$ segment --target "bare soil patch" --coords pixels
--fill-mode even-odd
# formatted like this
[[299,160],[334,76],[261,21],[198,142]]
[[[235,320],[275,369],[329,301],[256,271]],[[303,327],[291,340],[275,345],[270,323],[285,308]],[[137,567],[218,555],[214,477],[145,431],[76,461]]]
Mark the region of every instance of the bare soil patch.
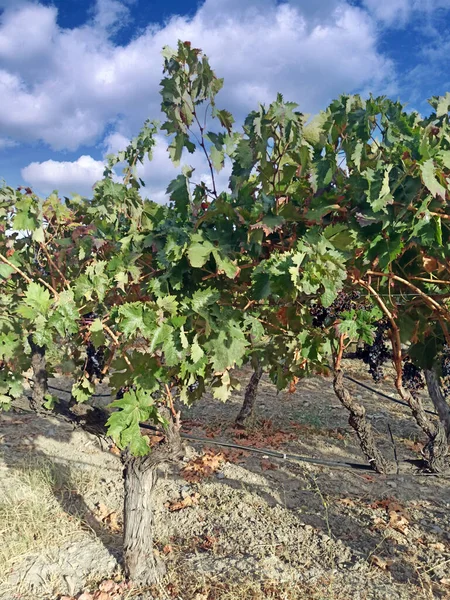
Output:
[[[168,569],[166,579],[156,589],[140,591],[122,587],[120,562],[122,493],[121,465],[118,457],[100,446],[96,438],[55,419],[28,414],[10,413],[1,416],[0,510],[3,524],[0,542],[1,600],[26,599],[41,600],[83,596],[81,600],[139,598],[198,600],[297,599],[367,599],[450,598],[450,479],[419,474],[412,461],[420,456],[422,437],[407,409],[347,382],[367,410],[381,448],[393,462],[395,445],[400,473],[388,476],[291,462],[240,450],[223,449],[209,444],[187,443],[184,469],[163,470],[159,481],[156,514],[156,540]],[[183,408],[186,432],[215,441],[227,441],[290,453],[360,463],[365,462],[354,434],[327,378],[312,378],[299,383],[294,394],[279,393],[264,377],[258,393],[256,416],[243,433],[232,426],[243,398],[238,393],[225,405],[206,397],[191,409]],[[372,385],[358,365],[350,365],[356,378]],[[70,382],[61,378],[50,382],[63,390],[70,389]],[[107,403],[107,386],[101,386],[99,403]],[[377,388],[395,395],[387,380]],[[241,374],[243,388],[251,373],[245,370]]]

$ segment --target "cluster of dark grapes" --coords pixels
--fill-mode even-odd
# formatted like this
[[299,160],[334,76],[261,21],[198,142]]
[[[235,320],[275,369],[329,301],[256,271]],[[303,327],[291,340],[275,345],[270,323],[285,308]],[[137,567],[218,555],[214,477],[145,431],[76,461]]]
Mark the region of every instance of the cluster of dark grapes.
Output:
[[414,365],[408,357],[404,361],[402,371],[402,383],[403,387],[409,390],[414,397],[418,396],[418,391],[426,386],[425,385],[421,369]]
[[195,381],[194,383],[188,386],[188,389],[189,393],[192,393],[197,390],[200,384],[200,382],[199,381]]
[[360,358],[369,368],[369,372],[375,382],[379,382],[383,376],[383,366],[386,361],[391,358],[391,354],[385,342],[385,333],[389,326],[386,320],[380,320],[377,324],[374,340],[371,345],[366,344],[355,353],[355,358]]
[[450,348],[448,345],[444,345],[441,362],[442,380],[442,390],[446,398],[450,398]]
[[85,370],[87,373],[91,381],[96,377],[100,382],[104,376],[102,372],[104,365],[104,345],[97,348],[89,341],[86,346],[86,350],[87,358]]
[[82,320],[84,324],[88,324],[93,322],[98,316],[98,314],[94,312],[89,312],[82,315]]
[[330,306],[326,308],[319,302],[310,307],[310,314],[312,318],[312,322],[313,326],[322,328],[328,323],[332,322],[344,312],[352,310],[352,309],[357,310],[364,308],[364,299],[362,302],[360,291],[354,290],[350,293],[344,292],[345,291],[340,292],[334,302]]

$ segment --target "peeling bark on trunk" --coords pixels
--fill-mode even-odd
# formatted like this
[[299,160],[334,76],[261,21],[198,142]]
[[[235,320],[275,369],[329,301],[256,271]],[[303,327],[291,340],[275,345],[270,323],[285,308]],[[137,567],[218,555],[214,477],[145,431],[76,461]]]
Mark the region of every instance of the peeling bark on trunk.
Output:
[[365,408],[358,403],[356,401],[345,387],[343,380],[343,373],[340,369],[334,372],[334,379],[333,384],[335,393],[345,408],[350,412],[349,421],[350,426],[354,429],[360,441],[361,448],[368,460],[372,468],[379,473],[387,473],[389,470],[389,465],[377,447],[373,434],[372,426],[367,422]]
[[419,427],[424,431],[428,438],[428,441],[424,449],[428,469],[434,473],[441,473],[447,469],[446,458],[448,451],[448,445],[445,427],[441,421],[433,422],[428,416],[424,409],[420,398],[414,396],[402,386],[401,381],[397,380],[396,385],[397,390],[401,398],[408,404]]
[[450,439],[450,407],[445,398],[442,392],[438,375],[434,370],[424,370],[425,378],[429,394],[434,406],[445,429],[447,439]]
[[164,563],[155,555],[153,545],[153,530],[154,490],[157,479],[157,468],[164,463],[177,461],[184,453],[179,434],[179,424],[171,422],[166,434],[165,441],[153,449],[149,455],[142,457],[134,457],[125,452],[122,458],[124,469],[124,560],[126,576],[135,584],[145,586],[153,584],[161,578],[165,571]]
[[262,367],[258,364],[254,372],[251,377],[250,381],[246,388],[242,407],[235,421],[236,425],[243,427],[247,419],[253,414],[254,410],[258,387],[263,373]]
[[33,373],[33,383],[32,396],[30,402],[31,408],[39,413],[44,410],[43,405],[45,401],[45,396],[48,392],[48,377],[46,368],[45,347],[35,344],[30,335],[29,341],[32,352],[31,362]]

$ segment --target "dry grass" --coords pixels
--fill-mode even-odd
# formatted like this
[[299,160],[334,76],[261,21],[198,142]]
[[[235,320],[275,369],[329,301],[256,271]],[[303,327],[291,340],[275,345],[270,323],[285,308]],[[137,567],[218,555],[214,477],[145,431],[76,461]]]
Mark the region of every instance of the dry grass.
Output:
[[248,578],[243,578],[238,581],[224,581],[217,578],[205,575],[199,572],[188,572],[183,569],[170,569],[163,585],[153,587],[150,591],[152,596],[155,600],[349,600],[348,596],[344,596],[338,586],[331,580],[320,580],[311,585],[299,582],[293,582],[265,581],[261,582]]
[[85,494],[99,484],[91,472],[71,472],[65,466],[52,463],[41,458],[37,460],[29,456],[13,469],[8,469],[8,478],[3,480],[0,490],[0,523],[2,524],[0,532],[0,582],[5,582],[14,564],[30,553],[39,553],[51,546],[58,546],[80,534],[84,527],[84,515],[79,513],[76,499]]

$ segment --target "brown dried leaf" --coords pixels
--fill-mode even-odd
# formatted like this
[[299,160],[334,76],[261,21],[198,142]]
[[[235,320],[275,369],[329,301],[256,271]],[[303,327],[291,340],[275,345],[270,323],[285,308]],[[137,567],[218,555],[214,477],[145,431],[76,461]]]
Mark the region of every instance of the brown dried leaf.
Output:
[[409,522],[404,515],[398,512],[394,511],[389,511],[389,526],[393,529],[405,535],[409,534]]
[[393,560],[384,559],[376,555],[372,555],[370,558],[370,563],[374,566],[378,567],[382,570],[386,570],[393,564]]
[[229,449],[227,450],[223,450],[222,453],[226,461],[232,463],[237,464],[245,462],[245,460],[250,454],[249,452],[242,450],[237,449],[233,450]]
[[114,444],[109,448],[109,452],[117,456],[121,456],[121,450]]
[[105,592],[111,592],[116,591],[117,585],[113,580],[104,580],[99,586],[99,590]]
[[352,499],[348,498],[341,498],[343,499],[338,499],[338,503],[342,504],[342,505],[351,507],[355,506],[355,502]]
[[385,528],[386,526],[386,522],[383,518],[376,516],[373,518],[374,526],[377,528]]
[[122,529],[120,524],[118,515],[116,511],[112,511],[108,509],[104,503],[99,502],[96,507],[96,511],[95,514],[97,518],[107,526],[113,532],[118,532]]
[[264,471],[271,470],[275,470],[279,467],[273,463],[265,459],[262,459],[260,462],[262,470]]
[[182,470],[182,474],[185,480],[198,483],[203,479],[210,476],[219,469],[220,465],[226,460],[222,452],[216,452],[209,450],[200,457],[190,460]]
[[164,440],[164,435],[160,434],[149,434],[151,435],[147,435],[150,447],[152,447],[152,448],[156,446],[163,440]]
[[445,552],[446,548],[444,544],[440,542],[436,542],[438,543],[433,543],[429,544],[429,547],[439,552]]
[[423,265],[426,272],[431,273],[435,273],[438,269],[438,261],[434,258],[423,256]]
[[198,504],[200,496],[199,492],[196,492],[190,496],[188,496],[181,500],[174,502],[168,504],[168,508],[170,512],[175,512],[194,505]]

